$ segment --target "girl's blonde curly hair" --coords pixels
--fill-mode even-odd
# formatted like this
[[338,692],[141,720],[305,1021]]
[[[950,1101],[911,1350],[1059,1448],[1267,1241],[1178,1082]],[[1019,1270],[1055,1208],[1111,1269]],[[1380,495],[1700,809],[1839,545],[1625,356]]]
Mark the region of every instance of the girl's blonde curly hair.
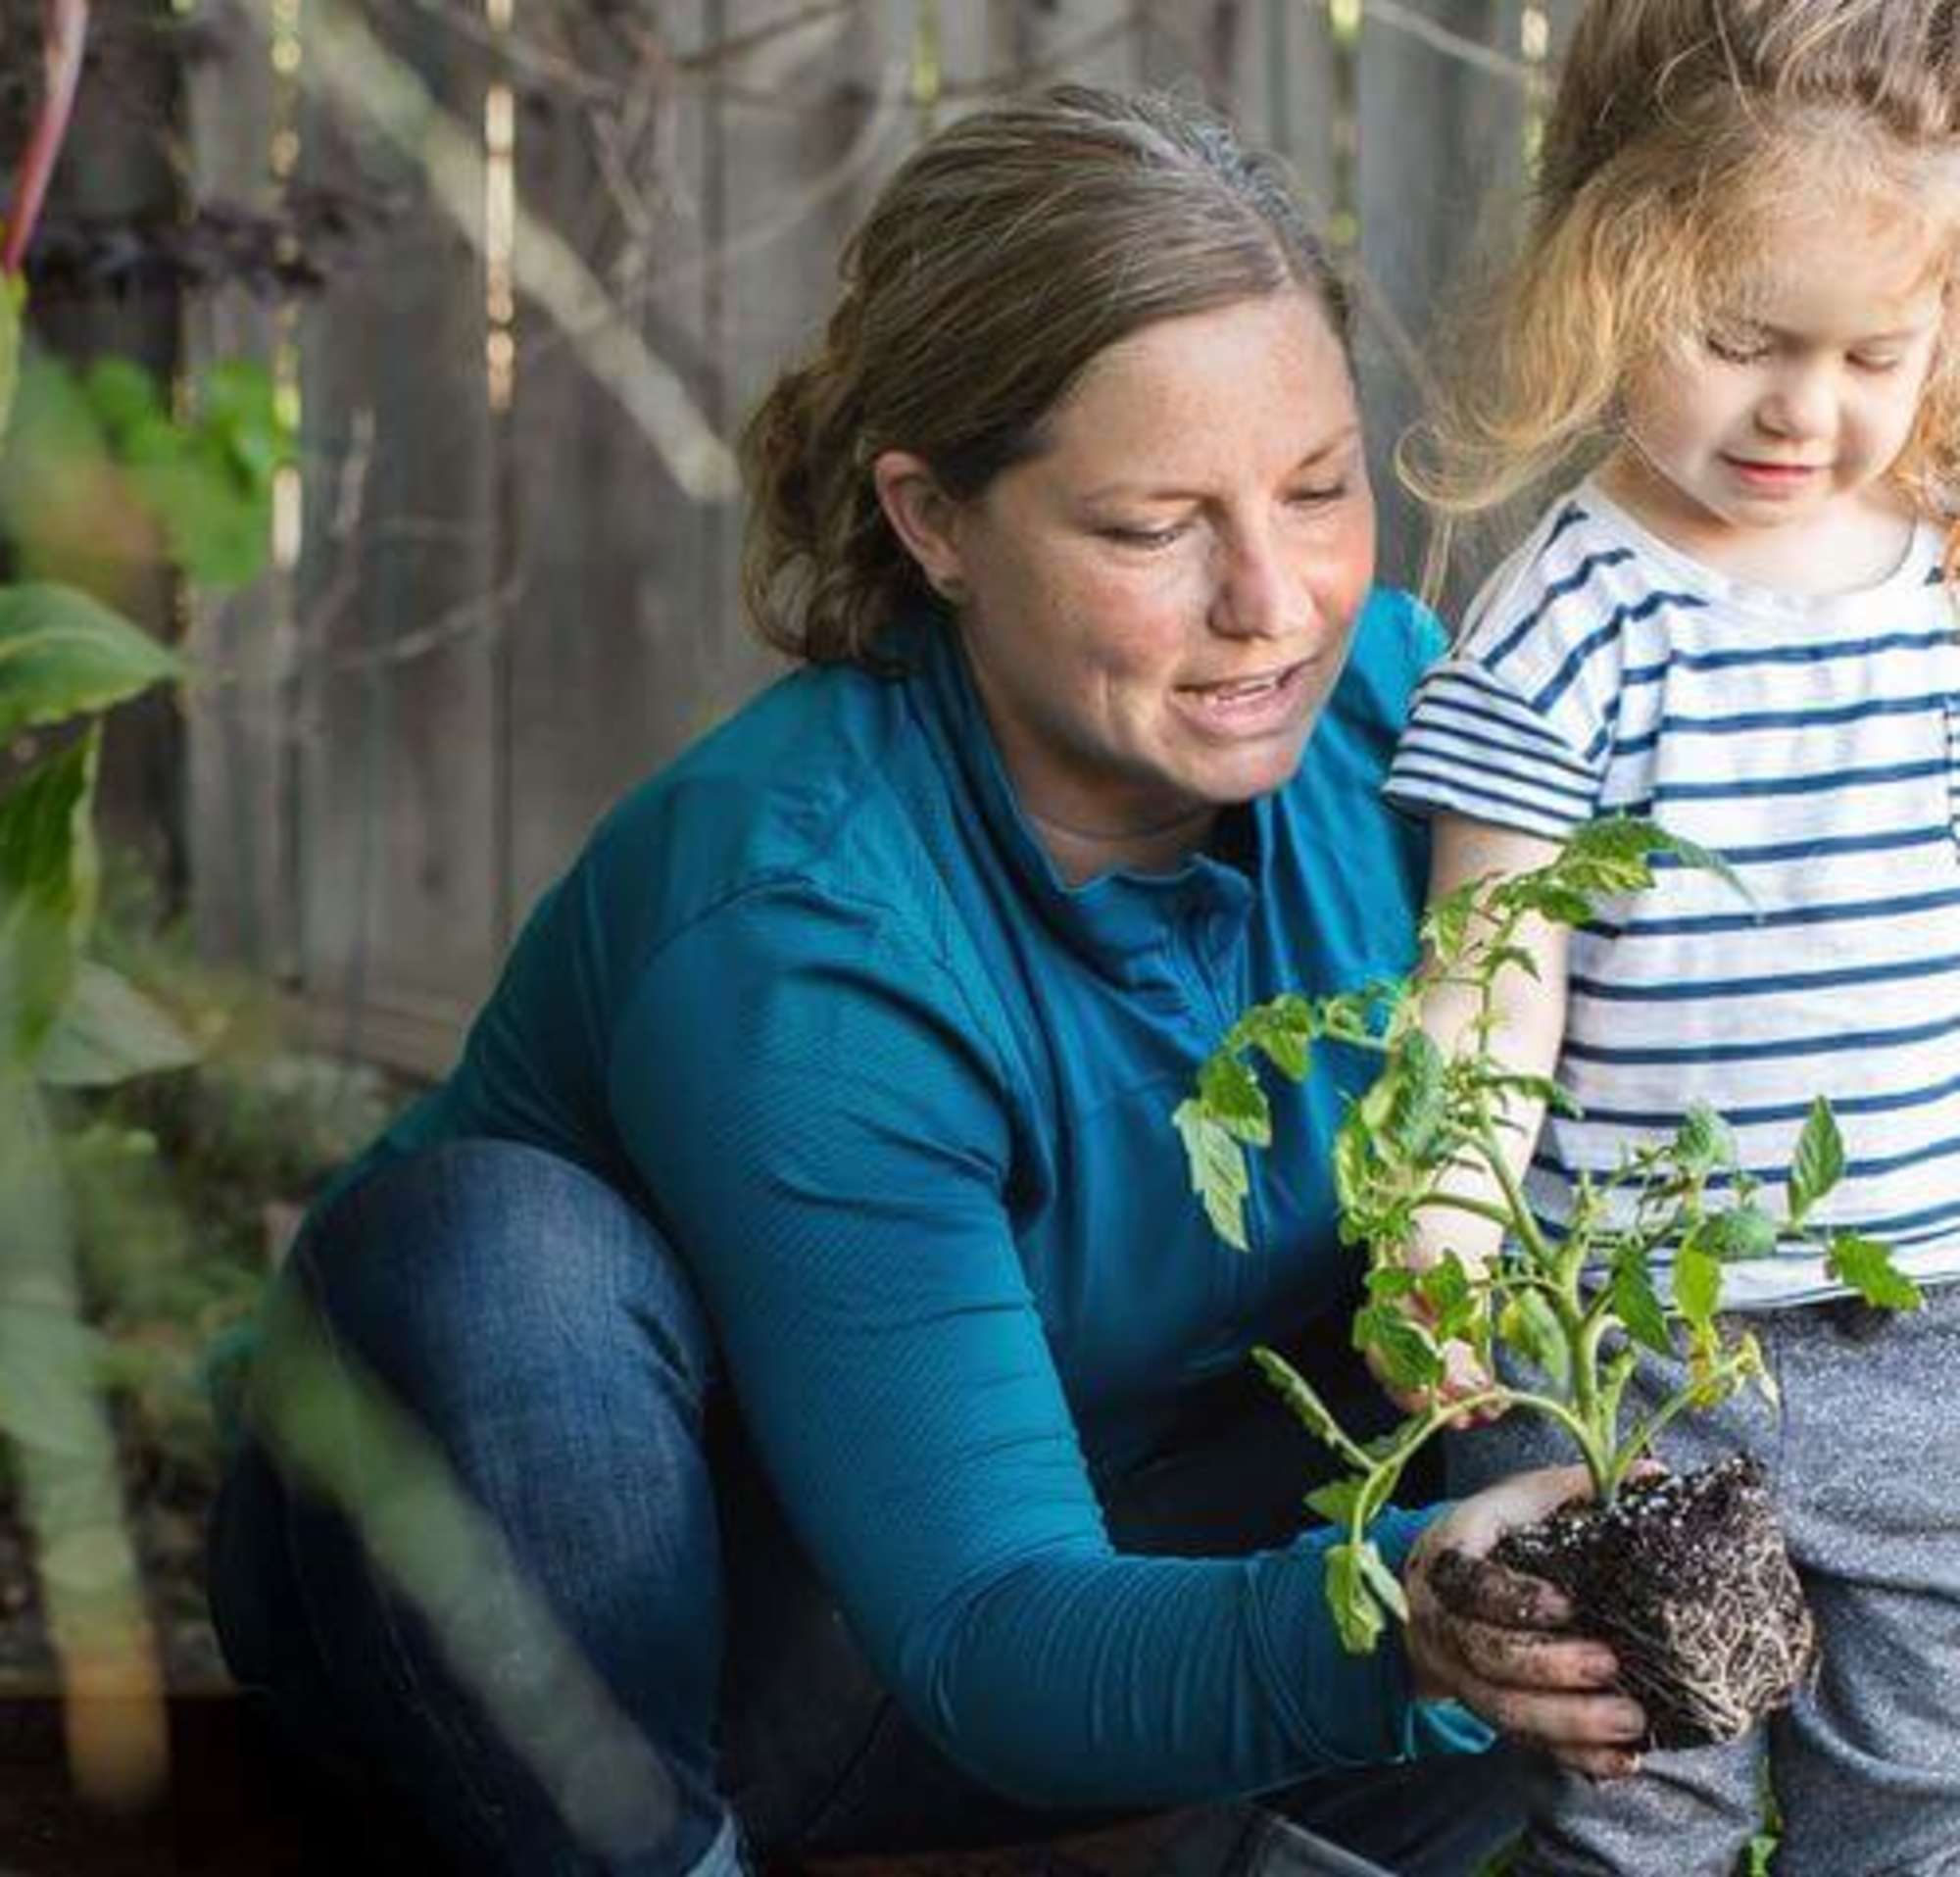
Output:
[[1960,297],[1952,288],[1952,262],[1960,251],[1960,0],[1592,0],[1566,53],[1541,151],[1535,193],[1520,248],[1458,316],[1462,328],[1442,355],[1457,362],[1427,418],[1403,442],[1397,466],[1409,487],[1448,523],[1484,513],[1540,484],[1616,435],[1618,397],[1631,372],[1699,336],[1773,260],[1777,233],[1792,211],[1881,213],[1934,237],[1949,281],[1947,321],[1909,441],[1890,474],[1920,512],[1949,520],[1960,506]]

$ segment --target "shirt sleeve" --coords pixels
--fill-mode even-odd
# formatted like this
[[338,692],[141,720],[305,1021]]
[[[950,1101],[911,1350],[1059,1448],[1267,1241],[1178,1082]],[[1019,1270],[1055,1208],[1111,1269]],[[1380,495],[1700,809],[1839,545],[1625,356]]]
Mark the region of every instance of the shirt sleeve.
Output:
[[[780,881],[700,920],[651,963],[617,1036],[609,1079],[615,1119],[665,1227],[698,1277],[756,1447],[795,1529],[878,1670],[915,1720],[977,1778],[1031,1803],[1057,1805],[1159,1804],[1275,1786],[1312,1770],[1482,1745],[1488,1736],[1459,1709],[1412,1703],[1398,1642],[1363,1657],[1343,1653],[1322,1601],[1320,1537],[1246,1559],[1121,1556],[1112,1550],[1010,1230],[1014,1108],[981,1021],[936,958],[891,912]],[[1397,1562],[1424,1519],[1395,1512],[1378,1535]]]
[[1479,599],[1461,644],[1430,668],[1416,689],[1383,792],[1395,807],[1419,815],[1446,813],[1557,840],[1596,815],[1610,736],[1610,670],[1617,638],[1611,625],[1593,630],[1556,586],[1526,577]]

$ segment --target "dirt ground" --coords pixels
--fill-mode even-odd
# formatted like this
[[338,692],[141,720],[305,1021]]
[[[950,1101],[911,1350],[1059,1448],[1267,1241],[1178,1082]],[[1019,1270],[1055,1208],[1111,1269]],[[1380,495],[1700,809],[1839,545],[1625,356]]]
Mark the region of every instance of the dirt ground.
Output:
[[[0,1505],[0,1877],[438,1877],[432,1853],[399,1818],[349,1816],[346,1807],[309,1789],[262,1737],[229,1683],[210,1624],[200,1585],[201,1520],[194,1511],[134,1500],[131,1519],[170,1697],[170,1779],[160,1802],[134,1816],[115,1816],[81,1801],[68,1778],[54,1665],[35,1600],[25,1535]],[[822,1877],[1142,1877],[1168,1820],[1151,1820],[1119,1831],[993,1852],[826,1864]]]
[[[171,1704],[171,1780],[163,1801],[136,1816],[119,1817],[84,1804],[72,1790],[64,1762],[59,1705],[46,1695],[9,1695],[0,1681],[0,1877],[436,1877],[428,1848],[404,1836],[399,1820],[332,1814],[269,1757],[236,1698],[221,1694],[173,1697]],[[1120,1830],[1014,1850],[895,1860],[854,1860],[823,1865],[821,1877],[1143,1877],[1169,1820],[1152,1820]],[[804,1872],[776,1871],[768,1877],[805,1877]]]

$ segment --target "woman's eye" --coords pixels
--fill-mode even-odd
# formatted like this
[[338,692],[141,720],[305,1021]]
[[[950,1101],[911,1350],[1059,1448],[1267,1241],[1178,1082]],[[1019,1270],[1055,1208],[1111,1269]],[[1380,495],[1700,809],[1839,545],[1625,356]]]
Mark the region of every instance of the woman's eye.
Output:
[[1310,508],[1322,507],[1344,500],[1349,494],[1349,484],[1345,479],[1335,482],[1301,487],[1293,491],[1289,499],[1296,506]]
[[1901,362],[1901,355],[1886,352],[1881,353],[1854,351],[1849,356],[1850,362],[1856,370],[1870,373],[1881,374],[1894,370]]
[[1104,525],[1099,531],[1104,538],[1121,545],[1145,549],[1154,549],[1168,546],[1182,534],[1182,524],[1167,524],[1155,526],[1136,526],[1112,523]]

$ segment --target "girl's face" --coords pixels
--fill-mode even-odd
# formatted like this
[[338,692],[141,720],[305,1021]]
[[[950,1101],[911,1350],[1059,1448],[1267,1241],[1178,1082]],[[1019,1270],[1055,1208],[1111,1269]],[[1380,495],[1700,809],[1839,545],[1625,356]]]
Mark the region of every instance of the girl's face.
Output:
[[1155,323],[1100,354],[1049,419],[1042,452],[1004,471],[973,502],[949,506],[913,550],[958,602],[958,622],[981,696],[1023,807],[1042,824],[1091,838],[1113,864],[1161,857],[1161,833],[1180,824],[1196,845],[1216,807],[1278,788],[1292,775],[1316,716],[1343,666],[1354,617],[1373,576],[1374,512],[1351,379],[1339,341],[1309,295],[1288,292]]
[[1900,549],[1901,504],[1884,481],[1909,438],[1942,332],[1943,270],[1932,235],[1872,215],[1829,222],[1819,216],[1790,216],[1775,243],[1776,261],[1696,342],[1638,372],[1625,394],[1627,444],[1608,471],[1608,483],[1660,536],[1725,571],[1792,590],[1833,590],[1865,584],[1888,571]]

